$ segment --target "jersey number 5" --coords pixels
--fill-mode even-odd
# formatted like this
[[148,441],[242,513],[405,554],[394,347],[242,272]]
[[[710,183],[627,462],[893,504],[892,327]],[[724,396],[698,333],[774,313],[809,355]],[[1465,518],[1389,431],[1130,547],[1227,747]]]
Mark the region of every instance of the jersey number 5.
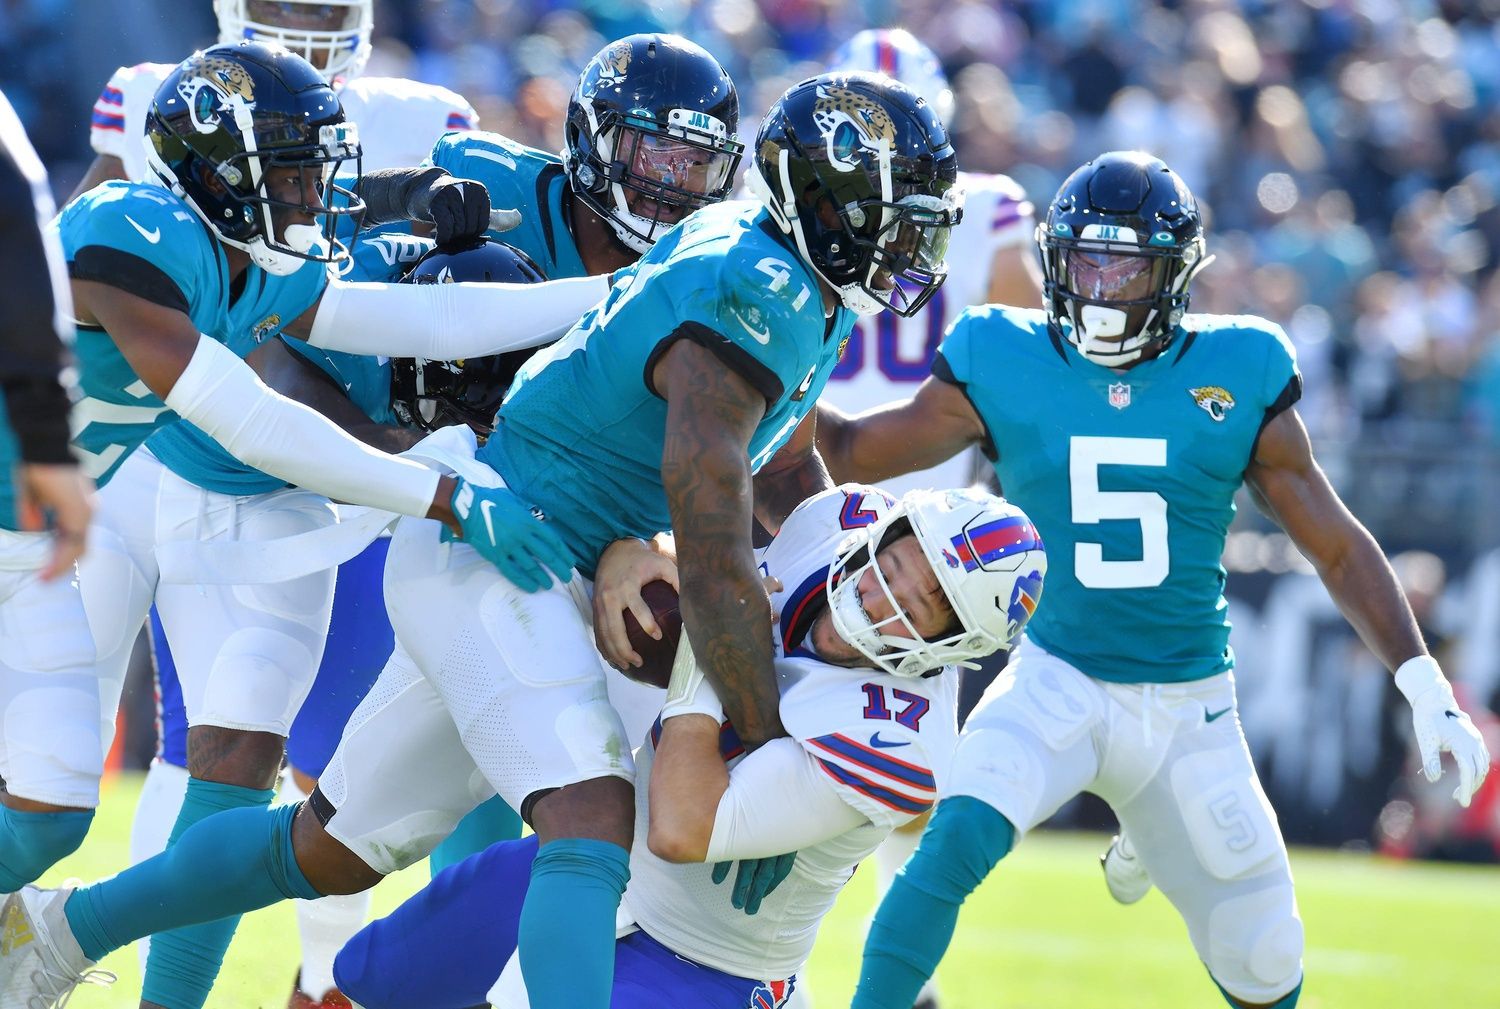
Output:
[[1141,531],[1141,557],[1137,560],[1104,560],[1102,544],[1086,542],[1075,543],[1074,572],[1079,582],[1088,588],[1111,589],[1155,587],[1165,581],[1170,569],[1166,499],[1156,492],[1099,490],[1099,466],[1166,466],[1166,439],[1074,436],[1070,440],[1069,464],[1072,522],[1079,525],[1095,525],[1105,520],[1131,520],[1139,523]]

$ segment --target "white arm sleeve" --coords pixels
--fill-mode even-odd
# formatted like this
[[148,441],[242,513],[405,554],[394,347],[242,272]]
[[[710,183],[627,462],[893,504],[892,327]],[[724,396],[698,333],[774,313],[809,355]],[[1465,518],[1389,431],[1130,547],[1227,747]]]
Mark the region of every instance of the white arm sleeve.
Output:
[[831,780],[796,740],[778,737],[747,756],[731,770],[729,786],[719,802],[705,862],[777,856],[816,845],[869,822],[866,816],[844,801]]
[[590,309],[609,293],[609,276],[597,276],[531,284],[497,284],[475,283],[407,284],[330,280],[318,308],[308,341],[313,346],[356,354],[451,360],[489,355],[543,345],[559,339]]
[[225,347],[208,337],[200,337],[193,357],[165,399],[166,405],[210,435],[240,461],[293,484],[341,501],[419,517],[426,515],[437,489],[439,474],[430,468],[374,450],[350,436],[315,411],[274,392],[259,379],[251,368]]

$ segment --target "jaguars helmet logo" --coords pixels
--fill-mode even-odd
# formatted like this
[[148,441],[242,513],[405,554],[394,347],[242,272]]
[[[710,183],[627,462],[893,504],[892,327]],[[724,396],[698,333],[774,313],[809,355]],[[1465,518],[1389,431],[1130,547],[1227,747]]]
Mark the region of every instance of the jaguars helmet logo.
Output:
[[586,97],[593,97],[600,90],[618,86],[623,83],[632,57],[631,44],[622,42],[607,47],[594,61],[590,66],[589,80],[584,90]]
[[282,321],[280,315],[273,313],[255,325],[252,329],[252,337],[257,344],[261,343],[269,336],[281,328]]
[[254,82],[247,70],[238,63],[222,56],[198,52],[184,63],[177,87],[178,93],[185,103],[194,127],[199,133],[211,133],[219,127],[221,112],[239,107],[254,108]]
[[883,140],[893,145],[896,139],[896,125],[886,110],[867,96],[848,88],[830,84],[818,86],[813,119],[824,141],[829,162],[840,172],[856,171],[858,155],[862,152],[878,154]]
[[1187,390],[1197,405],[1206,411],[1215,422],[1223,422],[1227,412],[1234,407],[1235,401],[1233,397],[1226,389],[1216,386],[1205,386]]

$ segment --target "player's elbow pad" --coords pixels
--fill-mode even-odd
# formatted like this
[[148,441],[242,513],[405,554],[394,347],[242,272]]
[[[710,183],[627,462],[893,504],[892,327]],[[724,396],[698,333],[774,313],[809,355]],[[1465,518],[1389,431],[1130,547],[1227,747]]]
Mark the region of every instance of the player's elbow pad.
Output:
[[316,412],[278,394],[261,382],[252,369],[222,345],[201,336],[191,360],[165,398],[166,405],[206,432],[240,461],[293,484],[335,499],[414,516],[425,516],[436,492],[439,474],[417,463],[389,456],[363,445]]
[[330,280],[318,308],[308,341],[313,346],[355,354],[452,360],[484,356],[539,346],[557,340],[609,292],[608,277],[598,276],[529,284],[448,283],[440,284],[403,284]]

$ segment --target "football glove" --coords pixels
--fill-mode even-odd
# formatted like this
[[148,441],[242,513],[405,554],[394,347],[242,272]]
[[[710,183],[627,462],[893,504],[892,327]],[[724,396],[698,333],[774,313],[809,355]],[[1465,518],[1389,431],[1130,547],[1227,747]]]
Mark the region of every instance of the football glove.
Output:
[[[367,227],[399,220],[433,223],[435,243],[441,248],[463,247],[478,240],[492,226],[489,193],[481,182],[455,178],[442,168],[430,166],[423,168],[394,168],[364,173],[354,189],[367,206],[362,226]],[[503,217],[495,223],[504,223],[508,218]]]
[[[731,896],[732,907],[743,910],[748,916],[758,914],[763,899],[777,888],[790,873],[795,863],[796,852],[777,856],[764,858],[739,860],[735,884]],[[710,879],[715,884],[721,884],[727,877],[731,861],[715,862]]]
[[1458,767],[1460,780],[1453,797],[1466,808],[1487,775],[1491,760],[1482,737],[1467,714],[1459,707],[1452,689],[1436,661],[1425,654],[1407,660],[1396,671],[1395,682],[1412,707],[1414,731],[1425,775],[1430,782],[1438,781],[1442,773],[1440,753],[1446,751],[1452,754]]
[[[560,536],[543,522],[541,516],[507,488],[481,486],[459,479],[451,501],[452,510],[461,525],[463,541],[471,545],[516,586],[527,592],[538,592],[552,584],[547,568],[562,582],[570,580],[572,565],[566,546]],[[444,527],[443,539],[453,539],[450,529]]]

